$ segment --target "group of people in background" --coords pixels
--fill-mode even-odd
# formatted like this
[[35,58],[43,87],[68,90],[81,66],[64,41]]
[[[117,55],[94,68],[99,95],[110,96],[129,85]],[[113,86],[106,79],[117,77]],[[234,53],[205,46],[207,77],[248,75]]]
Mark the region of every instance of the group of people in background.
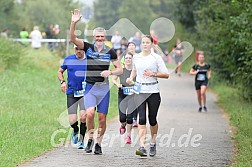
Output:
[[[161,56],[166,63],[170,64],[174,62],[176,64],[176,68],[174,72],[179,76],[181,76],[181,73],[183,58],[184,49],[183,44],[182,44],[180,39],[178,38],[174,46],[170,52],[166,48],[163,52],[162,50],[159,46],[158,48],[158,38],[155,34],[155,32],[156,31],[152,30],[150,31],[150,35],[153,39],[153,43],[154,47],[153,51],[157,53]],[[141,42],[143,34],[140,34],[140,32],[136,32],[128,41],[120,35],[120,31],[119,33],[118,29],[112,37],[110,42],[118,57],[122,58],[122,57],[126,55],[127,43],[131,43],[130,42],[134,43],[135,49],[134,54],[136,53],[140,53],[141,51]]]
[[119,31],[115,31],[115,34],[112,36],[110,41],[111,45],[111,46],[115,51],[118,57],[122,55],[126,55],[125,54],[127,50],[127,46],[129,42],[130,42],[134,43],[135,47],[135,51],[133,52],[138,53],[142,52],[141,51],[141,37],[142,39],[140,32],[136,32],[135,35],[128,39],[125,38],[120,35]]
[[[154,49],[153,51],[153,46],[158,44],[158,40],[153,31],[149,33],[153,35],[141,35],[138,31],[127,43],[121,36],[117,30],[111,39],[112,47],[106,46],[106,29],[99,27],[94,29],[93,34],[93,43],[85,42],[77,37],[74,32],[77,24],[81,19],[80,10],[76,9],[72,12],[72,17],[70,27],[70,37],[71,41],[74,45],[75,53],[65,58],[63,63],[58,72],[58,78],[60,82],[62,91],[67,94],[67,104],[70,124],[73,129],[72,138],[73,143],[78,144],[77,148],[84,149],[86,153],[92,153],[94,148],[94,154],[102,154],[102,139],[106,129],[106,120],[108,112],[110,95],[109,84],[109,76],[112,75],[112,83],[118,87],[118,105],[120,126],[118,131],[122,135],[126,133],[125,143],[130,145],[131,141],[132,126],[138,127],[139,142],[140,146],[136,151],[136,155],[143,156],[147,156],[146,141],[147,130],[146,126],[147,118],[146,114],[148,113],[148,121],[150,125],[151,140],[149,150],[149,156],[156,156],[156,139],[158,131],[158,125],[157,116],[161,100],[158,78],[169,78],[169,74],[162,56],[158,55]],[[211,76],[210,65],[204,63],[204,54],[199,55],[199,63],[194,65],[189,74],[196,75],[195,82],[199,105],[200,105],[199,111],[206,110],[206,100],[205,91],[207,86],[208,80]],[[183,46],[179,38],[172,51],[175,56],[175,61],[177,65],[175,71],[181,77],[181,65],[183,61]],[[96,111],[98,115],[98,121],[97,136],[94,140],[94,131],[95,127],[94,120]],[[86,147],[84,147],[84,137],[87,129],[88,131],[88,137]],[[80,126],[78,121],[77,110],[78,104],[81,111],[80,118]],[[67,82],[64,78],[63,74],[66,69],[68,76]],[[169,56],[168,50],[166,50],[164,55]],[[115,67],[110,69],[110,62]],[[168,57],[166,61],[171,61]]]
[[[41,39],[45,38],[48,39],[56,39],[59,37],[60,31],[59,25],[55,24],[56,25],[50,24],[46,29],[46,31],[45,32],[41,32],[39,26],[34,26],[32,31],[29,33],[27,29],[25,27],[19,32],[19,36],[21,40],[20,43],[21,44],[24,46],[29,46],[29,44],[30,44],[32,48],[37,49],[41,48],[42,44]],[[9,29],[5,28],[1,31],[0,37],[3,38],[7,39],[8,37],[8,30]],[[56,43],[48,42],[48,48],[51,52],[52,51],[58,46],[58,43]],[[26,40],[27,39],[31,39],[31,44]]]

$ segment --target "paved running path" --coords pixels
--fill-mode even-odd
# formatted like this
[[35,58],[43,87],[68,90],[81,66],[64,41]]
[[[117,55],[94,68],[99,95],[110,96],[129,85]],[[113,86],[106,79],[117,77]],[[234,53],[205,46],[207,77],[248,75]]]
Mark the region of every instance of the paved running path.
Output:
[[181,77],[171,75],[170,79],[166,80],[159,79],[160,85],[162,100],[158,117],[159,125],[159,137],[157,141],[157,155],[154,157],[141,158],[135,155],[135,149],[139,147],[136,139],[137,129],[133,131],[134,135],[132,138],[133,141],[131,145],[124,145],[124,137],[119,136],[119,122],[117,117],[108,123],[105,139],[103,145],[103,155],[85,154],[84,150],[78,150],[69,143],[63,146],[48,152],[41,156],[20,166],[23,167],[60,167],[69,166],[73,167],[84,166],[93,166],[97,167],[104,166],[114,167],[125,166],[157,166],[184,167],[193,166],[204,167],[202,166],[210,167],[214,166],[219,167],[229,166],[233,150],[233,144],[230,135],[230,128],[227,120],[224,114],[216,104],[216,97],[211,93],[207,91],[207,99],[208,113],[197,113],[198,108],[194,86],[193,77],[185,74]]

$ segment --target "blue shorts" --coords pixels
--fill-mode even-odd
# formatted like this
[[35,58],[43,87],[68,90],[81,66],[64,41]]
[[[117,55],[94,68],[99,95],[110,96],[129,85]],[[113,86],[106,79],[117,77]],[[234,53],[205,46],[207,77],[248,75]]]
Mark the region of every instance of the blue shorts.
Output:
[[91,84],[87,83],[86,86],[84,96],[84,101],[85,109],[87,109],[91,107],[96,107],[97,105],[97,111],[104,114],[107,114],[108,112],[109,105],[110,95],[109,85],[107,83],[97,84]]

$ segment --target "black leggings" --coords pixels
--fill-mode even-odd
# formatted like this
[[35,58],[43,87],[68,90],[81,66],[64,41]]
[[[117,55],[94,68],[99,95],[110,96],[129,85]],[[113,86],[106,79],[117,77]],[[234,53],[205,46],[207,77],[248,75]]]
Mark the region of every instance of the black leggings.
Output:
[[139,124],[142,125],[146,125],[146,103],[148,106],[148,117],[149,123],[151,126],[155,126],[157,124],[157,120],[156,119],[157,115],[161,100],[160,93],[139,93],[141,94],[136,94],[134,100],[135,98],[135,102],[138,107],[139,119]]
[[121,123],[123,123],[127,122],[127,124],[132,124],[133,122],[133,115],[136,111],[135,112],[136,108],[134,100],[134,95],[124,95],[123,93],[119,92],[118,95],[118,101],[119,115],[119,119]]

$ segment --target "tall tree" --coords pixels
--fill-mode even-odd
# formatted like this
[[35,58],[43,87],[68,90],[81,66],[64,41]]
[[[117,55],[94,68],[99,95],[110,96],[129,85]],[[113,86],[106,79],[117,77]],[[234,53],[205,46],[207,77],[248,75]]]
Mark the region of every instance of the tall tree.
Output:
[[252,76],[251,72],[252,64],[252,59],[251,55],[252,51],[252,44],[251,39],[252,35],[252,9],[252,0],[243,0],[221,1],[216,1],[212,0],[207,3],[203,4],[202,8],[197,11],[198,20],[197,21],[197,30],[200,36],[200,41],[203,41],[201,45],[209,54],[210,60],[215,70],[221,77],[223,79],[235,84],[242,89],[242,95],[247,99],[252,100],[252,89],[250,85],[252,84]]
[[195,15],[194,13],[200,8],[201,4],[208,1],[209,0],[179,0],[175,2],[176,7],[175,8],[175,18],[188,30],[192,32],[195,32],[196,20]]
[[13,19],[17,16],[17,12],[16,14],[14,8],[15,4],[13,0],[3,0],[5,1],[0,1],[0,31],[2,31],[2,29],[6,28],[10,30],[14,28],[14,25],[12,23],[12,19]]
[[94,3],[94,11],[93,24],[94,24],[92,28],[99,26],[106,28],[104,29],[109,29],[112,25],[118,21],[120,17],[119,10],[118,10],[122,4],[123,1],[113,0],[108,0],[106,1],[102,0],[98,0],[98,1]]
[[120,17],[129,19],[137,28],[143,32],[143,33],[148,34],[150,33],[150,26],[152,22],[156,18],[156,14],[152,11],[149,4],[149,0],[136,1],[134,0],[125,0],[121,6],[119,10],[120,10]]
[[166,17],[172,20],[176,20],[175,19],[174,15],[176,10],[175,11],[176,7],[176,0],[168,0],[170,1],[164,0],[158,0],[152,1],[154,0],[149,0],[149,5],[153,12],[157,14],[155,15]]
[[62,34],[62,38],[66,36],[66,30],[69,29],[69,24],[71,16],[70,11],[82,5],[77,2],[74,3],[72,0],[50,1],[28,0],[23,0],[18,3],[13,0],[7,0],[5,1],[1,1],[0,4],[1,10],[0,25],[4,24],[9,25],[10,33],[14,35],[14,37],[19,37],[19,31],[24,27],[29,31],[31,31],[34,25],[38,25],[43,32],[48,24],[59,24]]

